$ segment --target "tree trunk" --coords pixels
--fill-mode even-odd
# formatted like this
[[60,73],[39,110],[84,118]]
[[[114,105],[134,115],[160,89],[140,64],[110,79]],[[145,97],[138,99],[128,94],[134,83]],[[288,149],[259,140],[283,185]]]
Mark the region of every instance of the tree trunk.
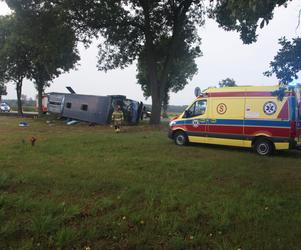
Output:
[[165,60],[164,66],[162,72],[160,76],[158,74],[158,70],[156,66],[156,61],[153,54],[153,40],[151,32],[150,24],[149,19],[149,12],[145,11],[146,33],[146,45],[148,61],[148,72],[150,75],[149,81],[151,85],[152,94],[151,94],[153,103],[152,110],[151,124],[160,124],[162,102],[168,94],[168,89],[166,86],[168,78],[168,74],[170,70],[174,56],[179,40],[181,33],[183,30],[183,24],[186,18],[186,13],[191,5],[193,0],[182,1],[182,2],[179,6],[177,11],[174,25],[173,30],[172,40],[169,46],[168,54]]
[[44,112],[43,111],[43,84],[38,84],[37,88],[38,92],[38,111],[39,117],[43,116]]
[[168,118],[167,110],[168,108],[169,101],[169,97],[168,93],[165,93],[165,96],[163,100],[163,106],[162,104],[163,110],[163,112],[162,117],[164,118]]
[[18,115],[21,116],[23,116],[22,99],[21,101],[22,89],[23,79],[20,79],[16,84],[17,100]]
[[150,122],[150,124],[155,125],[156,125],[160,124],[161,116],[161,104],[162,102],[160,96],[160,92],[158,88],[157,84],[150,83],[152,84],[152,112]]
[[168,118],[168,114],[167,111],[168,105],[164,103],[163,106],[163,112],[162,117],[166,119]]
[[162,101],[160,88],[160,84],[158,76],[158,71],[156,63],[156,59],[154,57],[154,40],[151,29],[149,2],[147,1],[140,0],[140,3],[143,9],[145,21],[145,29],[144,29],[146,44],[145,42],[147,61],[147,71],[148,81],[150,86],[152,102],[152,111],[150,122],[150,124],[155,125],[160,124],[161,114],[161,105]]

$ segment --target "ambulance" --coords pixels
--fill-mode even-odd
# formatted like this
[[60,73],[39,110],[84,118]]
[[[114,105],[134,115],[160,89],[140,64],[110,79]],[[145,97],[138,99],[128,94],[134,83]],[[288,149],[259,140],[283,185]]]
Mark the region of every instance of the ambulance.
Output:
[[253,148],[258,154],[263,156],[270,155],[276,150],[300,149],[301,145],[301,90],[300,86],[284,90],[279,88],[279,86],[248,86],[244,87],[210,88],[198,94],[196,100],[180,115],[171,120],[169,127],[169,138],[173,139],[177,145],[183,146],[190,142],[195,143],[215,144],[220,145]]

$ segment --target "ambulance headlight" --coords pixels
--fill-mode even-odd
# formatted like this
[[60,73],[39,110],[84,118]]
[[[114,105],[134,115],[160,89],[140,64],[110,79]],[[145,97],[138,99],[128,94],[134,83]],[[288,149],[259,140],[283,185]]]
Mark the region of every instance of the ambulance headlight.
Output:
[[169,124],[170,127],[176,125],[176,121],[171,121]]

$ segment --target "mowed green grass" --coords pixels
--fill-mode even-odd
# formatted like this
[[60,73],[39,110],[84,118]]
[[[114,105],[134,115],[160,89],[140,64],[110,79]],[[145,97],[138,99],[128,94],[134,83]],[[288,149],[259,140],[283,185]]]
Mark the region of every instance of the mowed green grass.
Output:
[[[125,128],[125,133],[115,134],[110,127],[80,125],[68,126],[58,121],[50,126],[43,120],[27,120],[30,126],[26,128],[18,128],[19,119],[0,117],[0,249],[83,249],[87,247],[94,249],[276,249],[301,249],[301,152],[283,152],[273,157],[260,157],[247,150],[219,147],[194,145],[180,148],[166,137],[166,128],[152,128],[147,125]],[[31,136],[37,137],[36,147],[32,147],[29,142]]]

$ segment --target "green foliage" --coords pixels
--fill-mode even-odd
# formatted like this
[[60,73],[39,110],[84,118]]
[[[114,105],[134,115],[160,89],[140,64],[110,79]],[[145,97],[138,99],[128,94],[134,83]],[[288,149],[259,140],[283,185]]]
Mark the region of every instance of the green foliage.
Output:
[[0,190],[7,189],[5,188],[9,187],[9,185],[11,181],[11,176],[5,173],[1,173],[0,176]]
[[282,84],[287,84],[291,82],[295,79],[299,79],[297,74],[301,69],[301,38],[296,38],[291,41],[289,41],[284,37],[279,40],[279,43],[282,47],[278,52],[274,59],[270,64],[270,71],[263,73],[267,76],[271,76],[275,74]]
[[61,248],[62,249],[67,248],[71,248],[71,247],[76,239],[77,234],[75,229],[70,228],[66,227],[68,228],[63,228],[57,232],[55,239],[57,247]]
[[[175,53],[168,75],[167,80],[165,92],[165,96],[168,96],[170,91],[176,93],[184,88],[192,78],[197,72],[197,66],[194,60],[202,54],[198,46],[194,47],[190,47],[187,43],[184,42]],[[143,91],[145,97],[151,97],[151,86],[150,82],[148,78],[147,69],[147,60],[146,51],[143,51],[139,57],[137,68],[138,72],[137,76],[137,80]],[[170,43],[170,39],[166,38],[162,38],[158,43],[154,45],[154,58],[157,63],[157,65],[159,72],[157,73],[161,74],[164,67],[164,63],[168,53],[168,44]]]
[[18,18],[15,14],[12,14],[8,16],[0,16],[0,78],[1,82],[11,82],[15,83],[16,87],[18,103],[18,111],[21,116],[22,112],[22,105],[21,100],[23,79],[29,77],[32,63],[31,61],[32,51],[32,47],[28,41],[25,35],[29,33],[32,34],[29,26],[24,25],[23,20]]
[[248,0],[239,1],[235,0],[211,0],[210,17],[215,19],[220,25],[220,26],[226,30],[233,30],[238,31],[243,42],[247,44],[254,43],[257,39],[257,35],[256,33],[258,28],[262,28],[269,23],[269,22],[273,17],[273,13],[275,8],[281,6],[286,6],[291,0],[264,0],[260,1]]
[[[203,25],[204,4],[200,1],[188,0],[182,1],[178,0],[174,1],[145,1],[131,0],[113,1],[107,0],[101,1],[93,0],[91,1],[63,1],[62,8],[69,9],[68,16],[79,33],[90,38],[91,34],[95,34],[101,36],[101,43],[99,46],[98,69],[106,71],[117,68],[123,68],[133,63],[135,60],[140,59],[145,62],[144,70],[151,90],[150,94],[154,103],[153,108],[151,123],[158,123],[160,120],[160,114],[161,104],[167,89],[170,88],[167,86],[168,76],[173,73],[176,50],[184,51],[186,47],[190,48],[198,42],[197,26]],[[160,64],[158,65],[154,56],[162,44],[165,47],[164,56],[160,56]]]
[[[28,18],[28,22],[33,24],[30,31],[35,35],[30,37],[30,42],[34,49],[33,53],[31,74],[30,78],[34,79],[38,89],[41,84],[43,88],[47,86],[49,82],[63,73],[73,69],[77,61],[80,59],[78,54],[77,45],[77,41],[73,29],[68,25],[64,21],[60,16],[60,12],[54,8],[48,11],[36,12],[30,14],[30,16],[25,16]],[[22,16],[29,14],[25,12]]]
[[0,99],[1,101],[1,96],[2,96],[5,95],[3,96],[7,95],[7,89],[4,83],[5,82],[0,82]]
[[278,100],[282,101],[284,98],[286,94],[287,90],[287,88],[283,86],[279,86],[279,89],[275,91],[272,92],[273,97],[274,96],[277,96],[278,98]]
[[13,81],[17,82],[26,78],[33,80],[39,93],[39,99],[41,99],[44,88],[48,86],[52,80],[61,74],[74,68],[76,63],[80,59],[77,50],[77,40],[75,32],[62,13],[61,9],[51,4],[44,4],[27,1],[7,1],[8,5],[14,10],[14,14],[10,16],[2,17],[0,21],[0,44],[2,43],[0,50],[0,71],[7,81]]
[[[130,1],[120,1],[116,2],[108,1],[91,1],[78,7],[83,13],[90,11],[89,16],[86,14],[81,20],[87,26],[99,32],[105,39],[99,47],[99,70],[107,70],[125,67],[137,59],[142,51],[145,50],[147,35],[151,36],[152,47],[161,42],[159,41],[170,39],[166,42],[165,47],[169,51],[174,38],[173,35],[176,27],[179,32],[190,32],[191,36],[185,41],[189,44],[193,44],[197,36],[195,27],[192,25],[196,23],[202,24],[203,20],[202,16],[203,12],[203,8],[202,4],[195,1],[174,1],[167,3],[162,3],[165,1],[152,1],[146,2],[134,0]],[[74,20],[79,20],[78,13],[75,13]],[[176,22],[185,17],[185,20],[178,24]],[[185,12],[181,13],[181,7]],[[151,20],[145,20],[146,16]],[[177,28],[176,25],[182,25]],[[178,46],[185,45],[183,43]]]
[[17,18],[13,13],[12,15],[8,16],[0,16],[0,79],[6,81],[11,81],[17,83],[21,81],[25,78],[29,76],[31,61],[31,47],[28,42],[24,36],[24,34],[31,32],[28,26],[27,27],[23,25],[22,21]]
[[233,87],[237,86],[235,80],[230,78],[227,78],[219,82],[219,86],[220,88],[227,87]]
[[31,228],[35,238],[39,239],[44,235],[46,235],[55,232],[55,231],[59,225],[59,221],[54,217],[51,215],[46,215],[39,215],[34,217],[31,222]]
[[[243,1],[229,0],[212,0],[210,6],[210,17],[215,19],[220,25],[220,26],[226,30],[234,30],[239,32],[242,40],[244,43],[249,44],[257,41],[257,32],[258,28],[262,28],[270,23],[268,22],[273,19],[273,15],[275,8],[282,6],[286,7],[288,3],[293,0],[267,0],[259,1],[247,0]],[[267,77],[276,74],[277,78],[283,83],[286,84],[299,77],[297,75],[301,68],[300,60],[301,54],[301,38],[296,38],[289,42],[286,38],[282,38],[278,41],[282,48],[278,52],[274,59],[270,64],[271,70],[264,73]]]

